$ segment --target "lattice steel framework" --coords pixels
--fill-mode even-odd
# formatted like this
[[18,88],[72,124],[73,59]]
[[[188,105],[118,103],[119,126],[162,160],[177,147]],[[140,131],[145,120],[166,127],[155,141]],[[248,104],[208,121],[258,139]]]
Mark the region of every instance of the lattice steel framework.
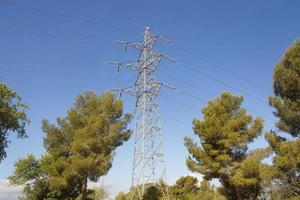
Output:
[[119,70],[122,67],[134,69],[138,75],[134,86],[120,89],[120,95],[124,92],[136,97],[136,106],[135,111],[136,127],[134,135],[134,144],[133,161],[132,176],[131,191],[133,195],[132,198],[141,200],[148,186],[153,186],[153,185],[160,188],[166,199],[169,199],[168,189],[165,184],[167,180],[163,149],[163,138],[160,121],[160,114],[158,100],[158,96],[162,87],[172,88],[172,87],[157,80],[156,75],[156,71],[159,64],[162,59],[166,59],[170,61],[174,61],[174,59],[159,53],[154,52],[153,49],[158,40],[168,42],[166,39],[151,32],[149,27],[146,27],[144,33],[144,41],[136,42],[116,41],[119,43],[123,44],[126,52],[127,47],[130,46],[140,51],[140,54],[138,60],[133,62],[108,62],[111,64],[115,64]]

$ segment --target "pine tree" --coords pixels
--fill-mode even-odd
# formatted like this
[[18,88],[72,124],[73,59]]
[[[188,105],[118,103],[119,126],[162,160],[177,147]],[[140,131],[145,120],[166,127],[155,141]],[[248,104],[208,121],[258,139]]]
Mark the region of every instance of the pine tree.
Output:
[[188,176],[184,176],[186,177],[181,177],[177,180],[175,185],[171,187],[172,197],[173,195],[174,199],[184,199],[186,195],[190,194],[191,195],[195,195],[198,191],[198,182],[199,182],[197,178],[196,177]]
[[115,149],[129,139],[131,131],[126,128],[131,116],[123,113],[123,104],[121,100],[116,100],[114,96],[109,93],[99,96],[91,92],[87,92],[77,98],[73,107],[69,110],[66,118],[57,118],[57,125],[51,124],[47,121],[43,121],[43,130],[46,134],[44,145],[52,161],[49,167],[49,172],[51,177],[50,182],[51,185],[60,189],[72,185],[78,188],[80,194],[78,200],[86,200],[88,195],[87,184],[89,180],[93,181],[97,181],[99,177],[106,175],[108,171],[111,167]]
[[[260,195],[262,188],[260,188],[260,176],[258,172],[252,173],[253,169],[249,169],[250,173],[246,174],[241,172],[242,168],[241,163],[245,163],[248,155],[248,144],[260,135],[261,135],[263,127],[263,120],[259,118],[253,119],[251,115],[247,114],[246,110],[240,107],[244,97],[236,96],[232,96],[230,93],[226,92],[215,100],[209,102],[207,106],[202,109],[204,120],[199,120],[195,119],[193,122],[193,130],[200,140],[201,146],[188,137],[185,138],[185,145],[191,156],[187,160],[187,166],[191,171],[200,173],[204,175],[204,179],[209,180],[214,178],[218,178],[222,184],[224,193],[228,199],[236,200],[247,199],[254,199]],[[252,198],[249,191],[253,191],[254,188],[255,190],[256,197]],[[262,158],[258,158],[255,162],[259,165]],[[245,164],[245,168],[249,167]]]
[[196,177],[188,176],[183,176],[185,177],[180,177],[172,187],[170,187],[171,195],[171,200],[200,200],[198,199],[205,200],[225,200],[225,197],[219,194],[217,190],[211,185],[209,181],[203,180],[201,181],[199,186],[199,181]]
[[147,188],[146,189],[146,190],[143,196],[143,200],[160,200],[161,196],[162,198],[162,193],[160,189],[158,189],[160,188],[154,185],[152,185]]
[[294,198],[300,198],[300,41],[296,41],[285,53],[279,62],[275,66],[273,78],[273,87],[275,96],[270,96],[269,101],[270,105],[274,108],[274,115],[278,118],[278,122],[276,124],[279,132],[288,134],[294,139],[289,139],[279,135],[272,131],[267,135],[267,138],[276,155],[273,161],[276,172],[274,181],[278,190],[276,193],[283,199]]
[[26,200],[46,199],[51,200],[92,200],[105,198],[103,191],[97,190],[91,190],[87,188],[88,181],[96,181],[102,176],[106,174],[111,167],[116,148],[129,139],[131,132],[127,127],[131,115],[123,113],[123,101],[116,99],[112,94],[108,93],[98,97],[95,93],[87,92],[77,98],[74,105],[68,112],[67,117],[57,119],[57,124],[51,124],[46,120],[43,121],[43,130],[46,134],[44,141],[44,145],[46,152],[41,159],[36,159],[31,155],[24,159],[19,160],[15,165],[15,172],[10,178],[11,183],[15,185],[26,185],[24,192]]

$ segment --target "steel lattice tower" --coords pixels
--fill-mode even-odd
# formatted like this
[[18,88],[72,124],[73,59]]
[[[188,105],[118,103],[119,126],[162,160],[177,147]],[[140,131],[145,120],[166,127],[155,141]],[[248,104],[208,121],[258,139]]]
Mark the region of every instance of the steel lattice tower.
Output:
[[125,88],[119,90],[121,95],[124,92],[136,97],[136,106],[135,110],[136,128],[134,134],[134,146],[133,161],[132,176],[131,191],[133,195],[132,199],[137,199],[141,200],[147,187],[151,186],[155,186],[160,188],[166,199],[169,199],[168,190],[166,186],[166,170],[164,161],[163,144],[163,138],[160,121],[160,114],[158,100],[158,96],[162,87],[171,87],[157,80],[156,75],[156,70],[161,60],[164,59],[175,61],[171,58],[159,53],[154,52],[153,49],[158,40],[168,42],[167,40],[151,32],[149,27],[146,27],[144,33],[144,40],[140,42],[133,42],[117,41],[125,46],[125,52],[128,46],[130,46],[140,51],[140,54],[138,60],[133,62],[110,62],[110,64],[115,64],[118,68],[118,72],[121,66],[122,67],[134,69],[137,73],[137,78],[134,86]]

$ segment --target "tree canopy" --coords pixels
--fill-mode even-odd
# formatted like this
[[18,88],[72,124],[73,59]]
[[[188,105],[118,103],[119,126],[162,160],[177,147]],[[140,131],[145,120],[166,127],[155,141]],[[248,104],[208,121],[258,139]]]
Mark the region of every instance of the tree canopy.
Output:
[[67,195],[61,191],[51,188],[49,182],[49,178],[47,172],[48,159],[44,156],[38,160],[34,155],[30,154],[26,157],[18,160],[15,164],[15,169],[13,174],[9,178],[11,184],[16,185],[20,185],[24,186],[23,193],[21,200],[34,200],[43,199],[47,200],[64,199],[70,199],[72,192]]
[[278,129],[287,133],[293,136],[300,136],[300,73],[300,40],[292,45],[285,53],[281,59],[275,66],[273,78],[273,87],[275,96],[271,96],[269,99],[270,105],[275,109],[274,114],[279,119],[276,125]]
[[226,200],[224,199],[226,198],[219,194],[217,190],[208,182],[210,181],[202,180],[199,185],[199,181],[196,177],[190,176],[185,176],[179,178],[174,185],[170,187],[171,199],[178,200],[195,200],[199,199],[206,200]]
[[9,141],[8,136],[9,132],[13,132],[17,133],[17,138],[23,138],[27,136],[26,134],[25,127],[29,122],[29,120],[25,112],[29,107],[23,103],[20,96],[14,91],[10,89],[6,84],[0,83],[0,162],[7,156],[6,151]]
[[[44,146],[47,152],[42,159],[38,161],[30,156],[26,159],[17,162],[14,174],[10,179],[15,184],[21,184],[25,181],[33,181],[34,185],[39,181],[43,181],[45,188],[55,192],[59,191],[59,199],[72,199],[85,200],[89,199],[90,192],[87,188],[88,181],[96,181],[102,176],[106,174],[111,167],[116,148],[129,139],[131,131],[126,127],[130,120],[131,116],[123,113],[123,105],[122,101],[117,99],[111,94],[107,93],[102,96],[98,96],[94,93],[88,92],[77,97],[73,107],[68,112],[66,118],[58,118],[56,124],[52,124],[44,119],[42,128],[46,135],[44,139]],[[36,172],[26,168],[27,163],[37,166]],[[37,188],[31,186],[31,190],[36,190]],[[38,163],[47,163],[44,165],[38,165]],[[26,175],[24,178],[18,174]],[[35,177],[30,175],[35,173]],[[26,163],[25,167],[21,167]]]
[[[260,118],[253,119],[251,115],[247,114],[246,110],[240,107],[244,97],[234,96],[227,92],[224,92],[215,100],[209,102],[207,106],[202,109],[204,120],[199,120],[195,119],[193,122],[193,130],[200,140],[201,146],[188,137],[185,138],[185,145],[191,156],[187,160],[187,166],[191,171],[200,173],[204,175],[204,179],[209,180],[214,178],[218,178],[224,187],[223,193],[229,199],[251,199],[252,189],[256,190],[254,194],[258,196],[261,190],[260,185],[260,176],[259,171],[260,161],[269,154],[264,152],[263,156],[256,156],[248,157],[253,154],[248,154],[248,144],[250,143],[262,133],[263,125],[263,120]],[[252,162],[255,167],[253,169]]]
[[274,114],[278,119],[276,126],[278,129],[277,131],[281,133],[286,133],[293,137],[293,139],[289,139],[272,131],[267,136],[270,145],[273,149],[276,155],[273,161],[275,170],[274,181],[277,187],[280,198],[288,199],[297,197],[300,198],[300,41],[296,41],[285,53],[279,62],[275,66],[273,78],[273,82],[274,96],[269,97],[269,103],[274,109]]
[[196,177],[188,176],[184,176],[186,177],[181,177],[177,180],[175,185],[171,187],[172,195],[177,199],[182,199],[187,195],[189,194],[190,195],[196,194],[198,189],[198,182],[199,182],[197,178]]

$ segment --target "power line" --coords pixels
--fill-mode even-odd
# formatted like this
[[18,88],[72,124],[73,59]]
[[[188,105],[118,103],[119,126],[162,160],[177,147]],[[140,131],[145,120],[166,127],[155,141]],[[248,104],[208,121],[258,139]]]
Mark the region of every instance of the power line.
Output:
[[[184,107],[189,109],[189,110],[193,111],[197,110],[196,111],[200,112],[200,111],[202,107],[198,106],[200,107],[193,106],[189,104],[187,104],[181,101],[177,100],[174,99],[164,95],[159,95],[162,97],[166,100],[170,102],[175,103],[178,105],[178,104],[184,106]],[[257,116],[261,116],[261,115],[257,113],[252,111],[250,114],[250,112],[246,112],[250,115],[254,115],[253,114]],[[206,103],[211,100],[206,100],[208,101],[204,101],[202,102]],[[264,119],[266,119],[265,117]]]
[[76,16],[69,15],[55,11],[49,9],[36,7],[14,2],[7,2],[5,3],[13,5],[15,6],[33,10],[39,12],[43,14],[48,14],[59,17],[73,20],[74,21],[80,21],[86,23],[95,25],[99,26],[99,25],[112,28],[116,30],[124,30],[124,28],[119,26],[112,25],[111,23],[104,23],[93,19],[80,17]]
[[[74,20],[92,24],[96,25],[103,24],[98,21],[93,20],[88,18],[82,18],[64,14],[47,9],[35,7],[30,6],[18,3],[14,3],[10,2],[8,3],[17,6],[19,6],[25,8],[34,10],[39,12],[46,13],[60,17],[66,18]],[[204,61],[229,74],[248,84],[262,90],[270,92],[266,89],[239,75],[234,72],[216,64],[209,63],[207,59],[201,58]],[[122,27],[114,26],[110,25],[112,24],[107,24],[105,25],[110,26],[118,30],[123,30],[123,28]],[[248,92],[247,95],[262,102],[264,101],[250,94]],[[185,49],[185,51],[191,52],[190,49]],[[215,79],[215,81],[220,82],[219,80]],[[201,74],[203,75],[207,77],[209,76],[207,75]],[[211,80],[214,77],[210,77]],[[246,94],[243,90],[242,92]],[[196,57],[199,59],[199,56]],[[38,33],[38,35],[42,35],[40,34]],[[44,36],[46,35],[44,34],[43,34]],[[224,83],[225,82],[221,83],[224,84]]]
[[[23,29],[23,28],[8,26],[0,26],[0,29],[8,30],[9,31],[20,32],[28,34],[35,36],[41,37],[54,39],[57,40],[67,40],[74,41],[78,44],[79,44],[77,39],[67,38],[61,38],[56,35],[51,34],[42,32],[37,32],[29,30]],[[110,45],[102,42],[101,45],[103,46],[110,47]],[[79,43],[82,44],[84,43]],[[84,44],[86,44],[85,42]]]
[[[94,88],[94,87],[78,85],[66,84],[48,84],[48,82],[46,83],[39,83],[39,85],[41,84],[45,86],[55,87],[62,88],[81,89],[91,90],[96,90],[100,87]],[[165,95],[160,95],[162,98],[172,103],[176,103],[175,104],[184,106],[184,107],[189,109],[192,111],[200,111],[201,107],[199,107],[199,108],[183,102]],[[49,74],[49,72],[44,72],[36,70],[30,70],[17,68],[11,69],[5,68],[4,70],[14,71],[18,71],[24,73],[43,73]],[[191,127],[191,125],[189,125],[186,123],[176,118],[173,117],[175,116],[170,116],[164,113],[162,113],[160,114],[176,122],[178,122],[187,127]],[[174,91],[184,94],[186,96],[192,97],[205,103],[209,100],[207,100],[201,99],[187,92],[180,90],[178,88]],[[101,89],[105,91],[111,91],[111,89],[104,88],[100,88]],[[3,68],[0,68],[0,70],[3,70]],[[129,81],[127,80],[122,80],[125,81]],[[255,114],[258,116],[260,115]],[[111,80],[113,79],[108,79]]]
[[[26,30],[22,29],[20,29],[13,27],[2,27],[10,30],[24,32],[38,36],[54,38],[55,39],[59,38],[57,36],[46,33],[39,33]],[[223,85],[228,85],[226,86],[232,87],[232,86],[225,82],[215,78],[209,75],[205,74],[187,66],[186,67],[195,71],[205,77],[215,81]],[[269,105],[265,101],[247,92],[240,90],[243,94],[244,93],[250,97],[263,103]],[[187,82],[184,83],[187,84]],[[78,41],[77,39],[76,41]],[[207,92],[206,90],[205,92]],[[191,96],[190,94],[189,96]],[[173,77],[174,79],[174,76]]]
[[[179,66],[185,66],[180,68],[183,69],[187,69],[193,72],[195,72],[203,77],[208,78],[206,79],[212,80],[217,83],[223,86],[226,86],[230,88],[234,88],[238,90],[240,92],[248,96],[254,100],[258,101],[263,104],[265,105],[269,105],[268,102],[267,102],[256,96],[238,88],[236,86],[232,86],[232,85],[222,80],[216,78],[212,76],[199,71],[199,70],[189,66],[185,64],[178,64],[178,62],[175,63]],[[184,80],[180,80],[174,76],[168,73],[168,74],[165,75],[173,79],[190,87],[190,88],[194,88],[211,95],[215,95],[211,92],[196,86]],[[190,95],[189,95],[189,96],[193,97]],[[163,67],[162,69],[164,69]]]
[[231,88],[235,88],[239,90],[238,91],[245,94],[255,100],[259,101],[259,102],[264,104],[264,105],[268,104],[267,102],[257,97],[256,96],[249,93],[227,83],[222,80],[220,80],[212,76],[199,71],[200,70],[196,69],[184,64],[180,64],[185,68],[197,73],[204,77],[205,77],[218,83],[221,85],[226,86]]
[[[204,103],[207,103],[209,100],[202,99],[195,95],[185,91],[186,90],[181,90],[177,88],[176,87],[176,92],[183,94],[186,96],[188,96],[196,100],[198,100]],[[212,93],[206,90],[203,90],[203,89],[189,83],[190,82],[180,80],[174,76],[173,76],[168,73],[168,74],[165,75],[176,80],[183,83],[191,88],[195,88],[199,89],[204,92],[209,94],[213,94]],[[163,98],[167,100],[172,102],[172,101],[178,104],[180,104],[194,111],[195,110],[199,110],[202,108],[197,108],[188,104],[186,104],[180,101],[173,99],[171,99],[166,96],[161,95]],[[240,90],[240,92],[241,92],[247,95],[253,99],[256,100],[265,105],[267,104],[269,106],[268,102],[263,101],[263,100],[256,97],[250,94]],[[232,86],[220,80],[219,80],[207,75],[207,78],[212,78],[212,80],[216,81],[222,85],[226,85],[232,87]],[[193,71],[194,72],[200,73],[199,71],[192,68],[187,67],[189,66],[184,65],[185,67]],[[253,113],[257,116],[261,116],[261,115],[257,113]],[[202,73],[201,74],[202,76]]]
[[102,87],[96,88],[88,86],[75,85],[67,84],[48,84],[48,82],[43,83],[39,82],[39,86],[42,86],[40,85],[47,87],[64,88],[74,89],[78,90],[78,89],[82,90],[80,89],[89,90],[87,91],[92,90],[96,90],[100,89],[104,91],[108,91],[107,92],[111,91],[111,89],[103,88]]
[[[75,16],[68,15],[51,10],[43,8],[34,7],[23,4],[12,2],[7,2],[10,4],[28,9],[34,10],[43,13],[45,13],[65,18],[70,19],[77,21],[81,21],[87,23],[97,25],[104,25],[104,24],[98,21],[92,19],[79,17]],[[201,58],[203,61],[209,64],[214,66],[219,69],[235,77],[244,82],[261,90],[270,92],[270,91],[255,83],[239,75],[234,72],[216,64],[212,63],[211,63],[207,60],[203,58]],[[110,24],[105,24],[105,25],[118,30],[124,30],[122,27],[118,26],[114,26]],[[185,49],[184,53],[185,52],[193,52],[189,49]],[[251,96],[254,98],[258,99],[259,98],[252,96],[254,95],[248,95]],[[198,60],[199,59],[199,55],[197,55]]]
[[[45,72],[38,70],[29,69],[21,68],[6,68],[0,67],[0,70],[9,71],[18,71],[23,73],[26,72],[24,73],[42,74],[40,73],[48,74],[50,73],[57,74],[57,70],[56,72],[52,71]],[[193,111],[198,110],[200,110],[201,109],[182,102],[176,99],[176,100],[164,95],[159,95],[168,101],[174,102],[178,104],[180,104]],[[200,101],[204,103],[207,103],[208,100],[203,99],[198,97],[183,90],[177,88],[175,91],[184,95]],[[114,79],[106,77],[102,78],[103,79],[112,81],[116,81]],[[117,81],[129,82],[129,80],[127,79],[121,79]],[[74,86],[73,88],[75,88]]]
[[[54,87],[59,88],[59,87],[64,88],[78,89],[97,90],[99,89],[110,92],[114,90],[113,89],[109,89],[101,87],[94,88],[94,87],[78,85],[66,84],[48,84],[48,82],[44,82],[46,83],[39,83],[39,85]],[[198,108],[198,107],[190,105],[178,100],[173,99],[175,98],[171,98],[168,96],[164,95],[160,95],[162,98],[172,103],[174,103],[178,105],[181,105],[191,110],[192,111],[199,110],[200,112],[201,107]],[[181,121],[180,120],[173,117],[167,115],[163,113],[160,114],[166,116],[169,118],[174,118],[176,122],[177,121]],[[178,91],[177,89],[174,91]],[[185,125],[187,125],[186,123]]]
[[[56,75],[58,74],[58,71],[43,71],[31,69],[21,68],[2,67],[0,65],[0,70],[5,71],[21,72],[24,73],[39,74],[43,74],[47,75],[51,74]],[[101,79],[106,80],[115,81],[115,79],[114,78],[110,78],[106,76],[105,77],[101,77]],[[127,79],[120,79],[117,81],[128,82],[131,80]],[[89,75],[90,78],[90,74],[86,74]],[[74,70],[71,71],[74,72]],[[82,76],[82,73],[81,74]]]
[[[191,88],[193,88],[201,91],[208,94],[213,95],[215,94],[213,93],[212,92],[199,87],[196,85],[192,84],[185,80],[181,79],[179,79],[179,78],[175,76],[170,74],[171,73],[166,73],[168,74],[164,74],[168,77],[169,77],[174,80],[187,86]],[[163,68],[161,69],[165,69],[167,68]]]
[[[51,84],[39,83],[39,85],[41,84],[45,86],[56,87],[68,88],[75,89],[79,89],[94,90],[101,89],[105,91],[112,91],[112,89],[102,88],[96,88],[88,86],[77,85],[67,84]],[[167,101],[174,103],[178,105],[185,106],[183,107],[187,108],[192,111],[200,111],[201,107],[196,107],[178,100],[179,99],[170,98],[170,96],[163,95],[161,94],[160,96]],[[16,71],[24,73],[31,73],[38,74],[43,73],[47,74],[52,73],[54,72],[44,72],[37,70],[30,70],[19,68],[1,68],[0,66],[0,70],[11,71]],[[186,96],[188,96],[200,101],[204,103],[205,103],[209,100],[205,100],[195,96],[185,91],[181,90],[177,88],[177,89],[173,91],[184,94]],[[162,113],[162,115],[167,116],[168,116],[169,119],[171,117],[167,115]],[[106,80],[113,80],[114,82],[114,79],[110,79],[106,78]],[[130,81],[128,80],[121,80],[124,81]],[[180,121],[178,119],[174,121]],[[259,116],[258,114],[255,115]],[[188,125],[186,124],[185,124],[186,126]]]
[[[21,68],[6,68],[0,67],[0,70],[9,71],[18,71],[24,73],[24,72],[27,73],[39,74],[43,73],[48,74],[50,73],[57,74],[57,70],[55,73],[54,71],[50,72],[45,72],[37,70]],[[200,101],[206,103],[207,101],[207,100],[200,98],[183,90],[179,89],[174,90],[179,93],[183,94],[192,98]],[[173,101],[183,105],[188,108],[194,111],[195,109],[197,110],[200,108],[193,107],[189,105],[173,99]],[[116,81],[114,79],[106,77],[102,78],[103,79],[112,81]],[[121,79],[117,81],[129,82],[129,80],[127,79]],[[164,99],[166,99],[170,101],[167,96],[161,95]]]
[[[240,75],[231,70],[228,69],[215,63],[211,63],[211,62],[204,58],[199,55],[197,55],[197,59],[199,59],[216,68],[217,68],[222,71],[248,84],[249,85],[258,89],[269,93],[271,91],[267,89],[244,77],[243,77]],[[185,55],[190,55],[194,53],[195,52],[187,48],[184,48],[184,51],[182,52],[187,53],[187,52],[190,53]]]
[[193,123],[189,124],[183,121],[173,117],[174,116],[172,116],[162,113],[161,115],[165,117],[174,121],[175,122],[177,122],[182,125],[191,129],[192,129],[192,124]]
[[190,105],[174,99],[172,99],[166,96],[162,95],[159,95],[168,101],[174,102],[178,104],[180,104],[186,107],[187,108],[188,108],[193,111],[197,110],[199,109],[195,107]]

